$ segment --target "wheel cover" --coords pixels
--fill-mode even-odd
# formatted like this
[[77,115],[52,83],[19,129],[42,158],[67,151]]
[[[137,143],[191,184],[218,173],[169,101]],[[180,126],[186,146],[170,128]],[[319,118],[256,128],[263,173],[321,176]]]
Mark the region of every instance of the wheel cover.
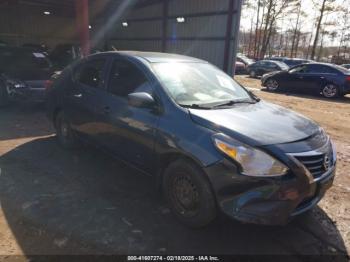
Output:
[[266,84],[268,89],[271,90],[277,90],[279,86],[278,82],[276,80],[270,79],[272,80],[268,80],[268,82]]
[[188,175],[181,175],[176,177],[172,182],[172,190],[171,194],[173,199],[175,209],[182,215],[187,217],[194,216],[198,211],[200,202],[199,199],[199,193],[196,186]]
[[329,98],[333,97],[337,95],[337,89],[335,85],[329,84],[331,85],[326,85],[322,91],[322,92],[324,96]]

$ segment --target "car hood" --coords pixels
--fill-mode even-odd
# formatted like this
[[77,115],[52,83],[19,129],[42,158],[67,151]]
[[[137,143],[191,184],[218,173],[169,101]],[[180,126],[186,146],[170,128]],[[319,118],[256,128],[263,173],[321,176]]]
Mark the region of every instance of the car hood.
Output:
[[231,108],[226,109],[210,110],[189,109],[192,120],[196,123],[216,131],[224,133],[252,146],[260,146],[267,145],[288,143],[306,139],[319,131],[319,126],[314,122],[298,114],[287,109],[267,102],[262,101],[254,104],[238,104]]

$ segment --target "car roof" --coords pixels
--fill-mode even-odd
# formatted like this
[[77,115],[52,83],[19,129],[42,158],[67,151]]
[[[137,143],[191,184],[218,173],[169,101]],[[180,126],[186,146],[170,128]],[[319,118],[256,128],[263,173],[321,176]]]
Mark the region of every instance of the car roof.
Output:
[[130,51],[110,51],[108,52],[104,52],[96,54],[96,55],[103,54],[113,54],[120,55],[126,57],[141,58],[145,60],[150,63],[155,63],[174,62],[180,62],[203,63],[207,63],[209,62],[203,60],[192,57],[181,55],[168,53],[152,52]]
[[[281,63],[282,62],[283,64],[283,61],[272,60],[268,60],[264,59],[265,60],[259,60],[262,62],[268,62],[277,63]],[[258,60],[257,62],[259,62]]]

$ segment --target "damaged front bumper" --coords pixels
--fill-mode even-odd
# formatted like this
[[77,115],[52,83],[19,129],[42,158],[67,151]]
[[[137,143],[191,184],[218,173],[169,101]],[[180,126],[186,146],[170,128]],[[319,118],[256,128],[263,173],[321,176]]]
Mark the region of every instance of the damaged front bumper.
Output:
[[323,197],[328,189],[332,186],[336,171],[336,159],[334,154],[332,163],[322,175],[314,177],[300,161],[297,161],[294,157],[288,156],[290,170],[287,175],[280,177],[251,177],[240,174],[235,164],[228,159],[225,159],[205,169],[213,188],[217,201],[219,207],[224,213],[242,222],[247,223],[270,225],[285,225],[294,217],[305,212],[315,206]]

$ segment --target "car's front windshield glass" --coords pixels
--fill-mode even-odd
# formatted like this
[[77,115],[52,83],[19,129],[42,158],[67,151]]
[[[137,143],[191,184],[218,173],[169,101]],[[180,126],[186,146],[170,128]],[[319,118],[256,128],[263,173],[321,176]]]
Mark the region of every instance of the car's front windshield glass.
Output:
[[289,66],[283,62],[277,61],[274,62],[278,65],[279,65],[279,67],[283,70],[288,70],[289,68]]
[[205,63],[154,63],[153,65],[154,71],[168,93],[178,104],[186,106],[197,105],[210,105],[221,104],[227,102],[253,101],[249,93],[238,84],[230,77],[226,74],[212,65]]

